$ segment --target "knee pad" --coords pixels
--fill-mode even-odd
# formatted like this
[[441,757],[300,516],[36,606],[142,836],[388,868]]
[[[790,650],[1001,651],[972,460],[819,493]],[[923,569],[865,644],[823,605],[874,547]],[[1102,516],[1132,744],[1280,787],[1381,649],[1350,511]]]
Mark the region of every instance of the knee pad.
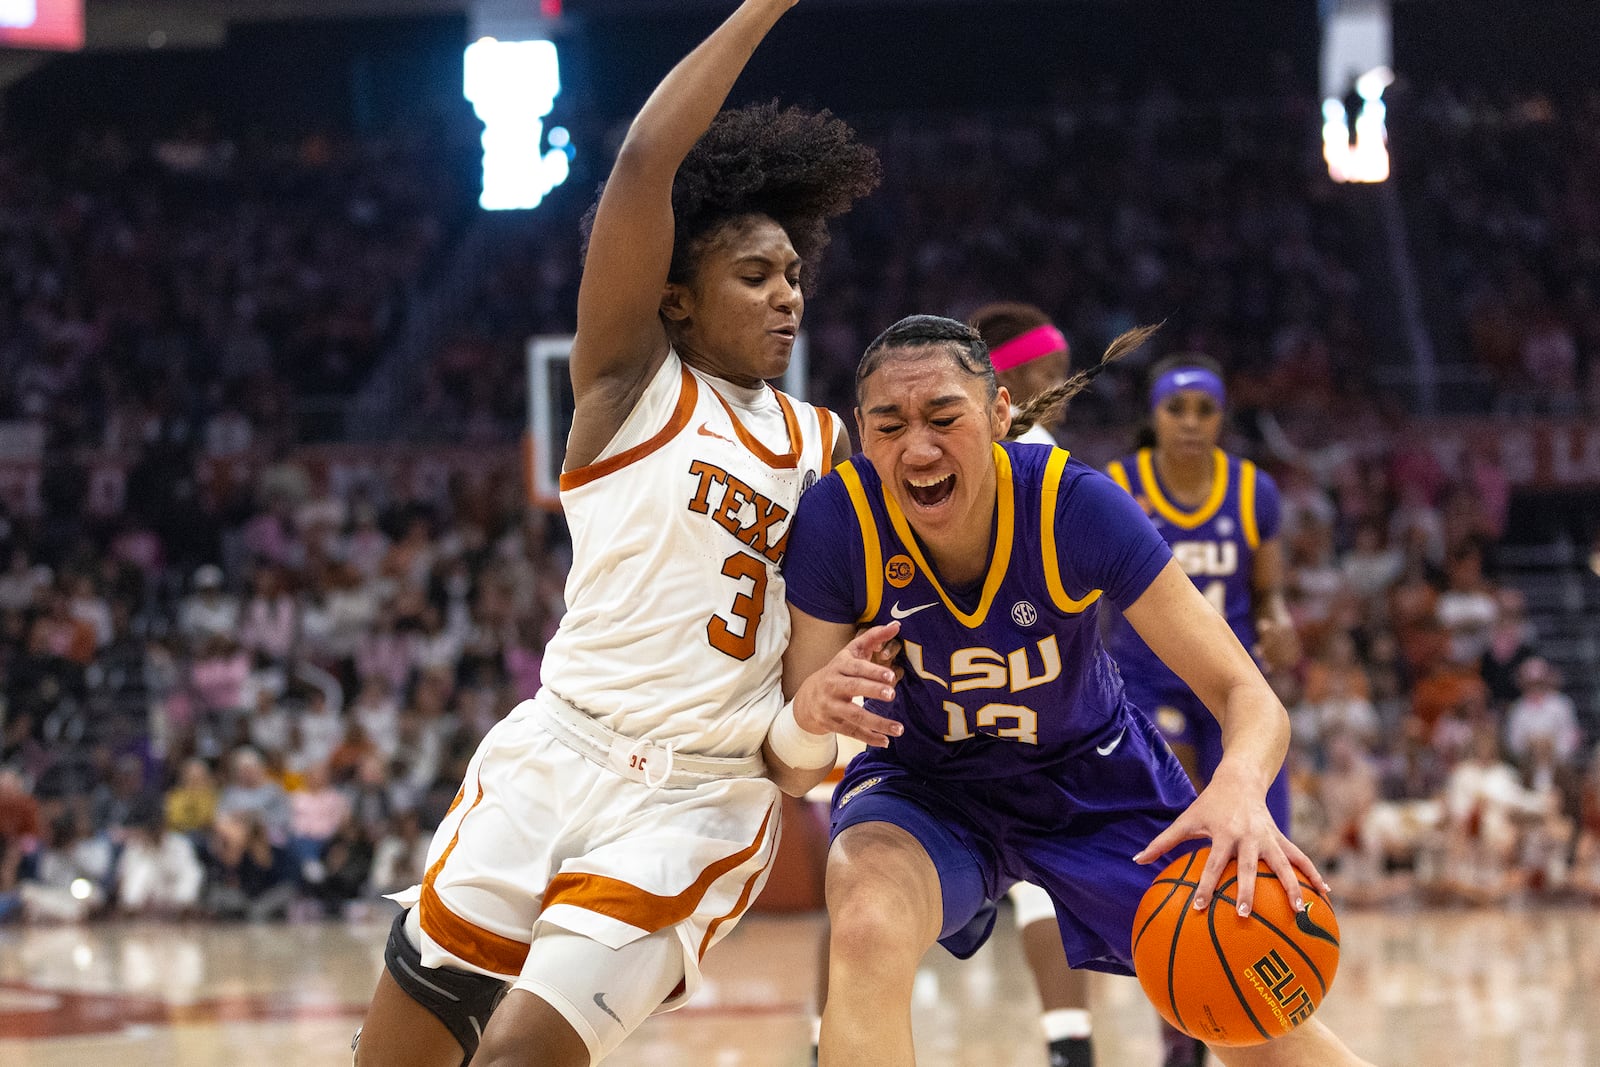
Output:
[[563,1016],[588,1048],[593,1064],[602,1061],[653,1013],[682,992],[685,972],[684,952],[674,928],[667,928],[614,949],[562,928],[547,925],[537,929],[523,971],[512,987],[538,996]]
[[464,1051],[462,1067],[467,1067],[477,1050],[490,1015],[505,992],[505,983],[492,977],[444,968],[428,968],[422,964],[420,950],[407,935],[406,926],[410,911],[399,913],[391,926],[385,948],[384,959],[387,970],[404,992],[438,1019],[453,1035]]

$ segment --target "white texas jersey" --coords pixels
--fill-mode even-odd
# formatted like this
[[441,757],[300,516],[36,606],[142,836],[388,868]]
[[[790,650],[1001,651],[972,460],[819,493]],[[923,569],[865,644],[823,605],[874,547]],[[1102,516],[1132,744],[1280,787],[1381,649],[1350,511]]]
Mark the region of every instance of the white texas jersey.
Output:
[[673,745],[686,754],[737,758],[757,752],[782,701],[779,681],[790,628],[780,567],[790,523],[801,493],[831,469],[836,420],[827,410],[794,400],[765,386],[751,390],[699,373],[671,352],[621,429],[595,462],[561,475],[561,498],[572,535],[573,561],[566,584],[567,611],[545,654],[541,682],[559,696],[620,734]]
[[1038,443],[1056,446],[1058,442],[1048,429],[1040,425],[1036,424],[1016,439],[1019,443]]

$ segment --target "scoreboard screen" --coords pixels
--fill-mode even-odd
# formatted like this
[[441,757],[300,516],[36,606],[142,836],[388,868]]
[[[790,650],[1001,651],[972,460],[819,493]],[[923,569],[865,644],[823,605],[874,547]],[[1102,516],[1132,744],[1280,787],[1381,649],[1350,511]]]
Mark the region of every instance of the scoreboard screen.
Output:
[[0,47],[74,51],[84,46],[84,0],[0,0]]

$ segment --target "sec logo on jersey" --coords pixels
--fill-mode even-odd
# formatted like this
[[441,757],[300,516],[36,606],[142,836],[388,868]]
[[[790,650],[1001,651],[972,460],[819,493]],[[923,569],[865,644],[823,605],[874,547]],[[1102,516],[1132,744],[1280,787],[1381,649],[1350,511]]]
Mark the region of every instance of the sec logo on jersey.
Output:
[[902,553],[889,559],[885,565],[885,579],[893,588],[902,589],[909,585],[914,575],[914,565],[910,558]]

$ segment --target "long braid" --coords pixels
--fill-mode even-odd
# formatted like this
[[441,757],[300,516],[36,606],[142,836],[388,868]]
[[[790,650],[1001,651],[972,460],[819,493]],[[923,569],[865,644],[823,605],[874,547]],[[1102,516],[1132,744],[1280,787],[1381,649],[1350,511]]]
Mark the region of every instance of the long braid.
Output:
[[1125,332],[1112,341],[1097,364],[1068,378],[1058,385],[1035,396],[1019,408],[1014,415],[1007,439],[1017,439],[1038,424],[1056,421],[1073,398],[1091,385],[1095,379],[1111,365],[1138,350],[1161,328],[1161,323],[1133,328]]

